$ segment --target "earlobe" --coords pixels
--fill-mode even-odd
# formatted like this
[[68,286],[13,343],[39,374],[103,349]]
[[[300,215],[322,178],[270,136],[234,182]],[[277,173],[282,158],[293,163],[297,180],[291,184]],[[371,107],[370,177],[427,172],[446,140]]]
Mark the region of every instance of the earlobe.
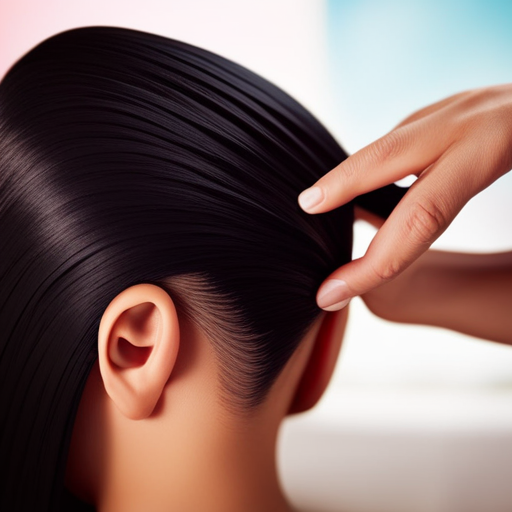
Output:
[[348,306],[341,310],[327,313],[323,320],[315,340],[313,349],[296,391],[288,414],[304,412],[312,408],[318,402],[325,390],[332,376],[339,353],[348,317]]
[[144,419],[152,413],[172,372],[177,357],[179,346],[179,323],[174,303],[168,293],[160,287],[149,284],[139,284],[124,290],[113,299],[106,309],[100,322],[98,338],[98,347],[99,365],[106,392],[124,416],[135,420]]

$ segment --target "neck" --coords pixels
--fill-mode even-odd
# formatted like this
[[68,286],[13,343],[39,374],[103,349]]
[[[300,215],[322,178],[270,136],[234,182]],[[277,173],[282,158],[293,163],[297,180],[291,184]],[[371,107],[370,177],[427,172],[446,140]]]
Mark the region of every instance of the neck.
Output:
[[275,459],[275,447],[277,431],[262,430],[253,424],[240,425],[234,429],[205,416],[192,421],[196,428],[190,428],[190,421],[184,431],[177,426],[168,438],[172,440],[164,446],[152,442],[151,430],[147,430],[143,443],[131,444],[129,451],[121,438],[117,440],[123,447],[123,454],[116,454],[117,464],[104,480],[97,501],[97,512],[135,512],[149,510],[153,512],[193,511],[224,512],[258,512],[264,511],[287,512],[291,510],[280,488]]
[[75,423],[66,472],[66,483],[71,492],[83,500],[95,505],[97,512],[140,512],[148,510],[152,512],[262,512],[291,512],[281,489],[276,466],[276,445],[279,426],[289,407],[300,373],[292,363],[302,368],[309,353],[306,349],[297,351],[274,384],[270,395],[261,406],[247,415],[229,413],[219,403],[219,393],[214,383],[218,382],[212,355],[207,353],[208,343],[193,343],[194,337],[189,335],[183,344],[181,366],[177,365],[152,415],[143,420],[135,421],[124,416],[105,391],[98,364],[92,370],[83,393]]

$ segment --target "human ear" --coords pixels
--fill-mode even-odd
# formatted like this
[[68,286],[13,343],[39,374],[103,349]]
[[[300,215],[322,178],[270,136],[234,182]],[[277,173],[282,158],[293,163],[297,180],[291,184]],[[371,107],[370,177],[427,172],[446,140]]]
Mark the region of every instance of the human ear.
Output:
[[98,350],[99,366],[106,392],[123,415],[130,419],[139,420],[148,417],[153,411],[171,374],[177,357],[179,346],[179,324],[174,302],[167,292],[160,287],[150,284],[138,284],[125,289],[114,298],[107,307],[100,322],[98,338]]
[[339,353],[348,317],[348,306],[338,311],[326,313],[315,339],[313,348],[297,388],[288,414],[294,414],[309,410],[318,402],[325,390],[332,376]]

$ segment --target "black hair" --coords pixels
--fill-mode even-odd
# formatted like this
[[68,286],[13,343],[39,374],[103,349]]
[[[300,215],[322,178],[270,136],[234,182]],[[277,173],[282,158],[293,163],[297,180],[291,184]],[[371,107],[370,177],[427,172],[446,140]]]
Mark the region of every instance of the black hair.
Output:
[[[12,66],[0,85],[0,405],[1,412],[0,459],[4,476],[0,485],[1,510],[56,510],[62,495],[66,459],[75,416],[86,380],[97,357],[97,336],[100,319],[108,303],[125,288],[140,283],[155,283],[180,298],[182,313],[187,315],[187,291],[178,277],[198,277],[210,302],[228,313],[234,327],[216,346],[226,403],[243,412],[259,406],[306,331],[321,312],[315,301],[316,288],[331,271],[351,259],[353,202],[326,214],[308,215],[299,208],[296,196],[348,155],[313,116],[278,87],[234,62],[186,43],[135,30],[112,27],[86,27],[62,32],[43,41]],[[200,311],[192,308],[188,314],[201,325]]]

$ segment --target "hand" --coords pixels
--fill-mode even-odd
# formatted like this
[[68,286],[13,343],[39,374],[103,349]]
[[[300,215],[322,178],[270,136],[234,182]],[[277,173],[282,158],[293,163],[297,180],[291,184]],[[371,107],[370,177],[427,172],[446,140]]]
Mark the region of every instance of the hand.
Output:
[[[449,329],[476,337],[512,345],[512,256],[512,252],[475,254],[428,250],[419,257],[404,271],[394,279],[360,296],[370,311],[381,318],[394,322],[435,326]],[[385,222],[381,218],[356,206],[354,218],[368,222],[378,229]]]
[[465,204],[473,197],[511,169],[512,165],[512,83],[459,93],[412,114],[386,135],[352,155],[324,176],[299,196],[299,204],[307,213],[323,213],[345,204],[357,196],[414,174],[418,177],[402,200],[376,234],[364,256],[349,263],[333,272],[322,284],[317,294],[317,304],[328,312],[343,308],[353,296],[364,294],[399,275],[431,245],[445,230]]

